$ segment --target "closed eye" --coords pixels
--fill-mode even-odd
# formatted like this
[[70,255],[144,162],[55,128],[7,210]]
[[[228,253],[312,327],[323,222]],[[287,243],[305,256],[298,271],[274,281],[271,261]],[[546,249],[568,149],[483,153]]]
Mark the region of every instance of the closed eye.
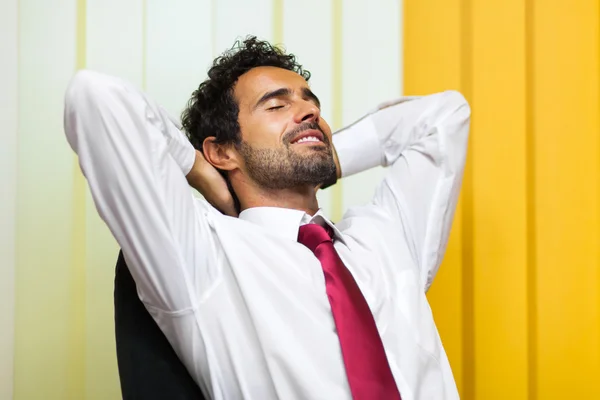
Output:
[[281,105],[278,106],[270,107],[266,110],[272,111],[285,107]]

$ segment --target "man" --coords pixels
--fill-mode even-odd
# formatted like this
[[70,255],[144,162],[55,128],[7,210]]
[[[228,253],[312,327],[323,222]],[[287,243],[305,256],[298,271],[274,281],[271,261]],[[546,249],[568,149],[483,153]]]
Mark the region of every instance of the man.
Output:
[[[391,101],[334,136],[321,114],[318,99],[307,84],[310,76],[293,57],[255,38],[249,38],[215,60],[207,78],[194,93],[181,119],[188,138],[160,106],[126,82],[89,71],[78,72],[66,94],[65,129],[70,144],[78,156],[99,213],[120,245],[136,283],[139,296],[203,392],[212,399],[458,399],[456,386],[425,296],[442,259],[460,187],[466,151],[470,111],[462,95],[452,92]],[[320,211],[314,188],[378,165],[390,166],[371,203],[350,210],[336,225]],[[192,197],[187,183],[203,194],[209,202]]]

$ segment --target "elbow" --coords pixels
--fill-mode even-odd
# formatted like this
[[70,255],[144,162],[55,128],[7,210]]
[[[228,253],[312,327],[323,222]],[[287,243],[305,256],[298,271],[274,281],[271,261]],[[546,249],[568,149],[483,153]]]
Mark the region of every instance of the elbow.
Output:
[[452,90],[444,92],[444,98],[445,102],[450,110],[452,114],[461,112],[460,113],[466,120],[470,120],[471,111],[470,106],[463,94],[458,91]]
[[70,109],[76,111],[82,107],[90,106],[94,104],[98,105],[106,102],[106,99],[121,89],[117,80],[101,73],[89,70],[80,70],[72,78],[67,88],[65,96],[65,105]]
[[68,143],[75,152],[79,153],[79,146],[80,136],[85,134],[87,130],[84,125],[85,116],[88,115],[90,110],[101,105],[103,99],[109,87],[106,76],[97,72],[86,70],[80,70],[74,75],[69,84],[65,93],[64,104],[64,128]]
[[471,109],[469,103],[461,93],[457,91],[448,91],[443,94],[444,109],[446,107],[446,118],[445,118],[447,125],[455,127],[449,131],[454,133],[455,136],[459,136],[456,139],[462,138],[461,142],[465,142],[465,146],[469,133],[471,113]]
[[83,70],[77,72],[68,84],[64,99],[64,106],[63,121],[64,129],[67,141],[75,153],[79,154],[79,149],[80,135],[84,134],[85,130],[81,126],[81,112],[89,101],[90,95],[93,91],[94,72]]
[[97,82],[101,79],[101,74],[88,70],[80,70],[72,78],[67,88],[65,95],[65,106],[67,111],[72,111],[76,112],[80,107],[95,97],[96,88],[98,88]]

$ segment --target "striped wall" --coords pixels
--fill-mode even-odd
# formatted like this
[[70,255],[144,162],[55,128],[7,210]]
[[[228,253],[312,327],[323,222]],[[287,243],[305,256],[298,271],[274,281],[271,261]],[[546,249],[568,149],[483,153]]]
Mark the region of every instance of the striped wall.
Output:
[[[465,93],[473,108],[473,133],[463,192],[444,265],[428,296],[463,399],[600,399],[600,244],[600,233],[599,6],[597,0],[563,2],[556,0],[374,0],[367,2],[355,0],[65,0],[58,2],[38,0],[6,0],[0,3],[0,124],[0,177],[3,189],[0,195],[0,399],[120,399],[115,357],[112,315],[112,278],[118,248],[98,216],[62,130],[62,98],[67,82],[77,68],[91,68],[124,77],[143,88],[174,114],[178,114],[194,87],[203,79],[211,60],[240,36],[251,33],[287,46],[313,74],[312,87],[322,100],[324,115],[336,129],[350,122],[382,100],[402,94],[420,94],[455,88]],[[382,169],[362,173],[320,194],[321,206],[336,220],[347,207],[369,199]]]
[[405,0],[404,75],[405,93],[421,93],[447,88],[460,89],[470,101],[473,111],[471,145],[461,202],[444,265],[429,295],[440,331],[464,399],[600,399],[600,196],[599,44],[600,11],[598,1],[518,0]]

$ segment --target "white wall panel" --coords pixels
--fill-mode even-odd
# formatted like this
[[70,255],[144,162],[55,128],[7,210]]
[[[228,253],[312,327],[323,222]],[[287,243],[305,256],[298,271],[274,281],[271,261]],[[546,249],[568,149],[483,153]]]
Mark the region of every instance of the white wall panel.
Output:
[[18,399],[36,399],[43,393],[47,399],[68,399],[70,347],[69,339],[70,279],[72,220],[73,154],[66,142],[63,131],[63,98],[65,89],[75,67],[75,1],[50,2],[45,0],[21,0],[19,4],[18,153],[16,306],[15,311],[15,365],[14,396]]
[[215,56],[230,48],[237,38],[244,37],[248,35],[254,35],[261,39],[272,40],[273,20],[272,0],[213,0],[214,8],[214,19],[215,23],[213,37],[214,42],[213,51]]
[[87,0],[87,14],[86,18],[87,34],[87,67],[102,72],[119,76],[128,80],[139,86],[143,86],[143,67],[144,47],[143,43],[144,27],[144,0]]
[[[402,93],[401,86],[402,68],[401,51],[402,35],[400,12],[401,3],[395,0],[375,0],[364,2],[344,0],[342,13],[343,23],[343,97],[343,124],[351,123],[382,101],[396,97]],[[366,203],[372,198],[375,188],[382,178],[385,172],[384,168],[376,168],[345,179],[343,185],[343,205],[345,210],[349,207]]]
[[212,16],[213,12],[211,0],[172,0],[168,2],[161,0],[148,0],[147,6],[146,63],[146,91],[173,115],[178,117],[185,106],[192,93],[206,77],[206,73],[212,61],[212,39],[213,23]]

